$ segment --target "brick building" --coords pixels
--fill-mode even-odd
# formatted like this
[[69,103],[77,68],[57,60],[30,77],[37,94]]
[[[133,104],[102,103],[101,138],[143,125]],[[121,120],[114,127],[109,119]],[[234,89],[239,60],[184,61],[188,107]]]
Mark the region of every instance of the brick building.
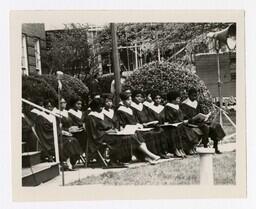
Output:
[[44,73],[45,66],[44,65],[44,61],[46,50],[45,28],[44,24],[38,23],[30,23],[26,24],[22,24],[22,53],[21,62],[22,74],[25,75],[29,75],[40,74]]

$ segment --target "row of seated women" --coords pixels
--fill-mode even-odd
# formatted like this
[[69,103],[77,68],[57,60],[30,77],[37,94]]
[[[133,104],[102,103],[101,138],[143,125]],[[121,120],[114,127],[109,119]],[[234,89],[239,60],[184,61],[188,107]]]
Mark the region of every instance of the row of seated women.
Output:
[[[103,97],[97,97],[92,100],[87,111],[82,112],[82,101],[78,98],[72,102],[70,111],[65,110],[66,106],[66,102],[63,98],[61,101],[61,110],[53,109],[50,102],[45,102],[44,107],[62,116],[62,133],[63,143],[60,147],[64,149],[62,158],[66,161],[70,168],[73,168],[79,156],[86,150],[92,153],[101,147],[102,144],[106,144],[109,150],[110,166],[118,166],[131,161],[146,161],[153,165],[161,158],[168,158],[172,156],[183,158],[187,155],[196,154],[195,147],[201,142],[204,147],[208,147],[209,137],[213,140],[216,154],[221,152],[218,149],[218,142],[226,135],[219,123],[204,119],[207,117],[199,117],[201,110],[200,103],[197,102],[197,91],[191,88],[188,93],[188,98],[182,102],[180,100],[180,93],[177,91],[170,91],[167,95],[167,102],[163,107],[161,94],[156,91],[152,92],[150,97],[144,101],[142,91],[136,91],[132,92],[126,91],[120,94],[121,101],[117,107],[113,108],[112,98],[110,94]],[[46,127],[39,124],[50,122],[45,119],[46,113],[42,114],[38,113],[36,122],[35,127]],[[37,128],[37,131],[40,138],[46,138],[45,131]],[[44,140],[52,143],[53,139],[51,132],[51,139]]]

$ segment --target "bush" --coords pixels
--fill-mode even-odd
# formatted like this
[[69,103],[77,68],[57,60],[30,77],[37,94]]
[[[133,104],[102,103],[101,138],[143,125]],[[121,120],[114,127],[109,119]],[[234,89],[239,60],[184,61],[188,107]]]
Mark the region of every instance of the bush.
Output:
[[[68,104],[72,98],[77,96],[81,97],[83,101],[87,102],[88,98],[88,95],[89,91],[87,87],[83,82],[78,79],[66,74],[63,75],[62,84],[62,96],[67,100]],[[46,74],[42,75],[40,77],[53,87],[57,93],[58,83],[56,77],[56,75]]]
[[[23,76],[22,79],[22,97],[39,104],[39,102],[48,99],[50,99],[56,106],[58,99],[57,93],[58,83],[55,75],[51,75],[45,74],[44,75],[32,76]],[[66,99],[68,103],[70,102],[71,98],[78,96],[80,96],[85,103],[87,103],[88,99],[88,95],[89,91],[85,84],[83,84],[80,80],[69,75],[64,74],[63,76],[62,85],[62,96]]]
[[139,69],[134,71],[131,76],[126,79],[124,86],[129,88],[132,90],[138,89],[144,91],[148,91],[157,90],[166,95],[169,90],[174,89],[179,90],[183,101],[187,97],[187,93],[189,88],[193,87],[197,89],[199,93],[199,101],[202,102],[205,112],[208,112],[212,107],[212,101],[210,93],[204,83],[196,74],[192,73],[188,67],[182,67],[176,63],[163,62],[159,63],[157,62],[153,62],[143,66]]
[[114,78],[114,74],[112,73],[110,74],[105,74],[100,77],[99,77],[98,81],[99,79],[99,84],[102,91],[102,93],[110,93],[111,83]]
[[48,99],[49,99],[54,103],[56,104],[57,100],[57,93],[54,88],[43,79],[41,77],[27,76],[22,76],[22,98],[24,98],[37,104],[41,104],[39,103],[45,100]]

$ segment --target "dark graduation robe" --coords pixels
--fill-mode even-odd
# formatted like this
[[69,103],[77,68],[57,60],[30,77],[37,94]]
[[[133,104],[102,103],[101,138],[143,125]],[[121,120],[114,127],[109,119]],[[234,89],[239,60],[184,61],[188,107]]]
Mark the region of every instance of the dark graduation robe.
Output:
[[[47,152],[46,154],[54,154],[54,144],[53,123],[53,116],[43,112],[37,116],[37,118],[35,122],[35,129],[37,134],[40,139],[41,144],[40,145],[42,146],[43,150]],[[80,148],[76,138],[75,138],[71,136],[66,136],[62,135],[62,142],[61,144],[60,137],[60,132],[59,125],[57,124],[58,144],[59,142],[60,157],[62,160],[66,160],[68,158],[73,156],[74,155],[79,155],[80,153]],[[63,147],[63,150],[60,149]]]
[[189,98],[182,102],[182,103],[180,107],[184,115],[184,119],[190,120],[189,121],[189,123],[192,124],[196,125],[200,128],[203,133],[203,142],[204,140],[206,144],[209,136],[214,141],[218,141],[223,139],[225,135],[225,133],[221,125],[218,123],[214,121],[208,122],[201,122],[195,121],[194,122],[193,117],[200,113],[203,113],[201,104],[198,102],[196,101],[192,102]]
[[[134,108],[127,107],[123,106],[120,106],[117,111],[118,122],[121,127],[125,127],[125,125],[135,125],[139,123],[141,123],[141,121],[148,122],[149,122],[148,118],[147,120],[143,119],[143,117],[147,117],[147,115],[145,115],[141,114],[143,120],[139,120],[137,112],[135,116],[135,113]],[[141,137],[145,143],[146,143],[147,147],[151,152],[155,154],[159,154],[160,149],[159,151],[155,141],[159,139],[159,135],[158,130],[151,130],[149,131],[137,131],[137,134],[141,140]],[[143,156],[137,156],[140,158]]]
[[[69,117],[71,122],[71,126],[76,126],[80,128],[84,128],[85,115],[86,114],[79,110],[77,110],[77,111],[71,108],[72,109],[68,110],[68,117]],[[78,140],[81,146],[83,151],[87,150],[86,149],[86,134],[85,130],[82,130],[82,131],[74,133],[73,134]]]
[[[160,123],[158,124],[163,124],[165,121],[165,117],[164,106],[160,105],[157,106],[153,104],[151,104],[146,107],[147,109],[148,117],[149,121],[157,121]],[[165,128],[162,128],[158,130],[162,133],[161,134],[159,138],[159,139],[156,144],[157,145],[159,150],[161,150],[161,153],[165,153],[169,152],[169,140],[168,133]]]
[[26,142],[25,147],[25,151],[29,151],[28,152],[32,151],[36,151],[37,149],[37,140],[32,130],[32,126],[34,125],[30,119],[24,114],[22,112],[22,141]]
[[[181,124],[176,127],[169,126],[165,127],[168,133],[171,144],[173,146],[172,149],[177,149],[175,148],[181,149],[181,148],[186,152],[187,152],[195,146],[198,142],[199,138],[197,134],[190,128],[183,124]],[[167,103],[165,106],[164,110],[165,114],[165,121],[169,123],[177,123],[182,122],[184,121],[184,117],[182,112],[179,106],[171,103]]]
[[101,143],[105,143],[109,146],[110,150],[110,158],[113,160],[125,161],[129,161],[131,159],[132,151],[131,149],[134,149],[138,147],[141,143],[136,137],[135,135],[124,136],[120,135],[109,135],[107,132],[108,130],[113,129],[113,125],[114,123],[113,118],[107,118],[107,117],[103,112],[99,113],[95,112],[91,112],[90,114],[89,112],[86,122],[86,126],[88,135],[89,145],[90,152],[94,152],[103,144]]

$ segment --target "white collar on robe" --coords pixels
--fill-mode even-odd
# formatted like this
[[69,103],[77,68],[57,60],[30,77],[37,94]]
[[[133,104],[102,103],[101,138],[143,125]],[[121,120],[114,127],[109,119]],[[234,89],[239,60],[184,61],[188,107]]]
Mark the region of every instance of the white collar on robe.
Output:
[[133,103],[132,101],[131,106],[139,111],[142,111],[143,109],[143,104],[142,103],[136,104],[134,101]]
[[60,115],[64,117],[68,118],[68,112],[69,111],[65,110],[60,111],[59,109],[55,108],[54,108],[52,112]]
[[119,110],[129,114],[129,115],[133,115],[133,112],[131,108],[123,106],[121,106],[117,109]]
[[92,111],[87,115],[91,115],[96,117],[102,120],[104,120],[104,116],[103,111],[99,113],[97,112]]
[[168,106],[177,110],[179,110],[179,105],[171,103],[167,103],[166,106]]
[[109,109],[109,111],[104,108],[103,107],[103,111],[102,111],[104,115],[105,115],[111,119],[113,118],[114,114],[114,110],[113,109]]
[[68,113],[70,113],[77,117],[81,119],[82,117],[82,111],[78,110],[79,111],[75,111],[74,109],[69,109]]
[[155,106],[157,105],[150,105],[149,108],[155,112],[159,114],[164,108],[165,107],[161,105]]
[[142,104],[148,107],[152,106],[153,104],[154,106],[154,102],[150,102],[146,101]]
[[39,114],[50,122],[53,123],[54,117],[56,117],[50,114],[48,114],[42,111],[42,112]]
[[22,118],[25,118],[25,116],[23,112],[22,114]]
[[198,101],[196,100],[192,102],[188,97],[186,100],[181,103],[183,103],[195,109],[196,109],[198,105]]

